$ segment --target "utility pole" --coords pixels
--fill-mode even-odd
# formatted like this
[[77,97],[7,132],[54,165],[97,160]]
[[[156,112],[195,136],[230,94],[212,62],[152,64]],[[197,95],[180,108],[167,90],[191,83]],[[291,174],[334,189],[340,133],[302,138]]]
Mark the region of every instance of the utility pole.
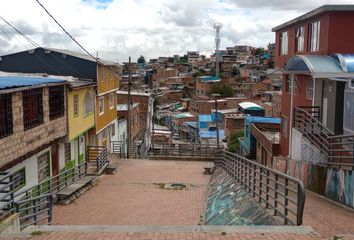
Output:
[[128,70],[128,91],[127,108],[128,113],[127,118],[127,157],[129,160],[130,154],[130,150],[131,140],[130,142],[131,136],[131,99],[131,57],[129,57]]
[[215,61],[216,59],[215,73],[216,77],[219,77],[219,56],[220,40],[221,42],[220,35],[220,30],[222,27],[221,23],[216,23],[215,22],[214,27],[216,31],[216,36],[215,40],[216,46],[215,59],[216,57]]
[[215,117],[216,127],[217,143],[217,149],[219,149],[219,131],[218,116],[218,106],[217,101],[218,97],[222,96],[219,94],[212,94],[213,98],[214,96],[215,104]]

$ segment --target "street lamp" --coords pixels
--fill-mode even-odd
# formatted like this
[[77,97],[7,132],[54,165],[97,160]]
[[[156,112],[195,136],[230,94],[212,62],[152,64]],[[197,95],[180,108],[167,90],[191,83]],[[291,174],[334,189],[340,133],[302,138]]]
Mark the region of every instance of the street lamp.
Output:
[[219,149],[219,130],[218,117],[218,113],[217,109],[218,111],[217,100],[220,96],[221,98],[221,95],[216,93],[215,94],[211,94],[212,97],[214,97],[215,103],[215,118],[216,126],[217,142],[217,149]]

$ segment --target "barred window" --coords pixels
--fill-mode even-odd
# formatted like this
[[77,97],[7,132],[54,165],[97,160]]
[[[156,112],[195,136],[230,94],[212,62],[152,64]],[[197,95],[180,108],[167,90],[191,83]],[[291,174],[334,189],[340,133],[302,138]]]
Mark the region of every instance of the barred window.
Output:
[[7,136],[12,134],[13,133],[12,116],[12,107],[11,94],[0,94],[0,139]]
[[42,88],[37,88],[39,89],[34,89],[23,91],[23,109],[24,129],[26,130],[37,126],[42,124],[44,122],[43,117],[43,103]]
[[25,168],[23,168],[17,171],[13,174],[13,187],[15,191],[19,190],[20,189],[24,186],[26,185],[26,179]]
[[64,86],[57,86],[53,87],[50,87],[49,90],[49,109],[50,111],[49,116],[50,120],[51,120],[64,116]]
[[79,113],[79,95],[74,95],[73,99],[73,103],[74,117],[77,117]]
[[46,179],[50,176],[50,165],[49,160],[50,162],[50,155],[49,157],[50,152],[48,151],[38,157],[37,164],[38,162],[38,181],[41,182]]

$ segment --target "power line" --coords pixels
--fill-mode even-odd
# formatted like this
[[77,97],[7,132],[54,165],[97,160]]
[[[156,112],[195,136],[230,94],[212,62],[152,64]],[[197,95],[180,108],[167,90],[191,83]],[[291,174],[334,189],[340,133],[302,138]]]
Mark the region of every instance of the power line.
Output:
[[55,19],[52,15],[43,5],[39,0],[35,0],[44,10],[54,21],[72,40],[83,50],[91,57],[96,61],[99,62],[99,60],[95,57],[80,44],[66,29]]
[[9,26],[13,29],[24,38],[32,45],[35,47],[39,47],[39,45],[31,39],[24,34],[14,26],[8,21],[1,16],[0,17],[8,26]]

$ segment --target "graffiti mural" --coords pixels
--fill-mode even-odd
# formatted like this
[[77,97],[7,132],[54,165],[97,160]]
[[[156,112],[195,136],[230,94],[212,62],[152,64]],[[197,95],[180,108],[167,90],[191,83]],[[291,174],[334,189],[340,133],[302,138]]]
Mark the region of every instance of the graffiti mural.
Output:
[[244,191],[242,187],[235,183],[233,179],[221,169],[216,169],[212,177],[209,185],[208,198],[204,216],[205,216],[205,224],[210,225],[272,225],[273,221],[272,216],[268,214],[265,210],[254,201],[252,197],[248,195],[246,191]]
[[328,169],[327,171],[326,192],[326,196],[332,199],[354,208],[354,175],[353,170],[335,169]]

